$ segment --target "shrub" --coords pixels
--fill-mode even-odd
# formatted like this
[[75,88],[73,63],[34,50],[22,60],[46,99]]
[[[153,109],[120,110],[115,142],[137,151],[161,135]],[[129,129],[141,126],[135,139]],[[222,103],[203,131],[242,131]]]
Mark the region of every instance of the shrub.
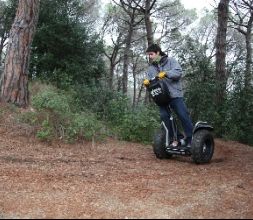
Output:
[[132,111],[129,111],[127,114],[123,115],[122,123],[117,126],[119,133],[120,137],[124,140],[129,141],[133,141],[145,143],[151,143],[153,139],[153,135],[155,130],[160,126],[159,121],[158,119],[159,115],[156,109],[151,107],[143,106],[142,106]]
[[43,141],[48,141],[53,139],[53,129],[51,125],[50,124],[49,120],[47,120],[49,119],[45,120],[42,122],[41,129],[40,128],[36,135],[36,137]]
[[105,133],[105,130],[103,124],[99,121],[96,118],[94,114],[86,112],[87,113],[83,112],[81,113],[72,115],[72,119],[69,124],[66,128],[66,132],[67,136],[70,141],[81,139],[89,140],[89,141],[94,139],[94,138],[98,140],[104,137]]
[[111,89],[102,87],[99,83],[95,83],[91,85],[79,85],[75,86],[74,90],[75,90],[74,100],[76,100],[76,106],[79,106],[79,109],[82,110],[88,109],[93,112],[95,112],[100,119],[114,124],[121,119],[122,114],[130,107],[128,106],[130,102],[126,96],[119,92],[113,91]]
[[35,96],[32,99],[32,106],[38,110],[46,110],[44,109],[51,111],[55,113],[62,114],[62,113],[66,114],[70,112],[70,106],[69,106],[67,97],[62,93],[61,92],[56,90],[53,88],[48,87],[46,90],[39,93]]
[[103,124],[97,119],[95,114],[91,113],[88,111],[80,111],[74,112],[73,109],[77,109],[73,104],[73,97],[71,96],[74,92],[67,92],[59,90],[52,86],[35,83],[30,89],[37,92],[32,96],[32,105],[36,110],[33,112],[26,112],[21,115],[20,119],[25,122],[38,127],[36,136],[40,139],[44,141],[49,141],[55,138],[59,138],[68,141],[75,141],[81,139],[91,140],[96,139],[100,139],[104,137],[105,130]]
[[[128,141],[132,141],[146,143],[152,142],[154,130],[160,126],[159,119],[159,115],[158,111],[154,105],[146,106],[143,105],[133,109],[128,98],[120,93],[113,92],[106,89],[103,90],[99,87],[91,87],[85,86],[78,91],[79,87],[68,91],[59,90],[52,86],[38,83],[34,83],[30,88],[33,93],[32,102],[32,106],[36,111],[23,113],[21,117],[23,121],[28,123],[36,127],[37,132],[36,136],[43,141],[50,141],[57,138],[70,142],[74,142],[81,139],[88,140],[102,140],[106,135],[116,135],[121,139]],[[105,122],[107,126],[105,130]],[[113,134],[108,133],[113,131]]]

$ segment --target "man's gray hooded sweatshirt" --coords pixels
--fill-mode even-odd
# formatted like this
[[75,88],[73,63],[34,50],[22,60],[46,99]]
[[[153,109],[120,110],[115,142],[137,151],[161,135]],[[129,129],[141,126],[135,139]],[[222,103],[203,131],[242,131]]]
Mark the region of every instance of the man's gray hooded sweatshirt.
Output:
[[183,97],[182,84],[181,80],[180,80],[182,76],[182,69],[178,62],[173,58],[169,58],[166,54],[165,56],[163,56],[158,64],[153,63],[149,66],[146,77],[150,80],[152,79],[160,73],[158,72],[165,72],[167,75],[166,83],[168,86],[171,98]]

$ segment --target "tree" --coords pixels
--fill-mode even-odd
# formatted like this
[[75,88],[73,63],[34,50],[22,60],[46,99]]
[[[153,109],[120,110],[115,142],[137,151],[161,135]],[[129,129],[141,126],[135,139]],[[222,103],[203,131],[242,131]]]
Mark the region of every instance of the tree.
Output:
[[104,53],[106,57],[109,61],[109,74],[107,77],[107,83],[110,89],[113,90],[114,86],[115,70],[117,66],[121,61],[123,56],[121,53],[122,49],[123,51],[123,46],[125,42],[124,31],[121,30],[120,23],[121,23],[120,18],[122,15],[122,11],[120,11],[120,7],[117,6],[119,5],[114,5],[111,3],[107,4],[107,5],[105,14],[103,18],[103,26],[100,34],[104,40],[105,41],[109,41],[109,37],[111,43],[105,48]]
[[224,105],[226,98],[226,88],[228,76],[227,77],[226,64],[226,47],[227,41],[226,43],[227,33],[228,16],[229,10],[229,0],[220,0],[219,4],[218,5],[218,23],[216,39],[215,43],[216,51],[216,80],[215,105],[217,114],[216,125],[217,129],[216,130],[220,137],[224,133],[223,128],[223,121],[225,116]]
[[10,34],[7,52],[6,58],[4,66],[4,70],[3,74],[1,78],[1,101],[5,102],[9,102],[21,107],[27,107],[29,103],[28,84],[28,75],[30,52],[30,48],[35,32],[37,22],[39,14],[39,0],[19,0],[18,8],[14,22],[11,29]]
[[15,17],[15,12],[17,8],[17,5],[18,1],[16,0],[10,0],[6,2],[0,0],[0,66],[1,66],[3,55],[3,50],[6,46],[7,44],[6,40],[7,40],[9,36],[9,32],[12,24]]
[[[129,65],[129,61],[131,54],[131,46],[133,39],[135,28],[142,22],[143,18],[141,18],[136,21],[136,18],[139,14],[138,10],[134,7],[129,6],[124,0],[120,0],[121,6],[128,16],[128,20],[125,20],[125,21],[127,28],[127,34],[125,42],[124,54],[123,59],[124,62],[123,67],[123,79],[122,83],[123,87],[123,93],[126,94],[128,89],[128,74],[129,68],[128,70]],[[130,5],[131,3],[133,3],[128,1]]]
[[224,102],[224,98],[226,89],[227,78],[226,69],[226,44],[227,26],[228,20],[229,4],[229,0],[220,0],[220,2],[218,6],[218,24],[216,40],[216,78],[218,86],[217,85],[217,90],[216,105],[219,106]]
[[[230,121],[228,132],[230,138],[233,139],[238,140],[243,143],[247,143],[252,145],[253,141],[253,137],[252,133],[253,125],[252,123],[253,119],[253,86],[252,81],[253,77],[252,66],[252,36],[253,14],[253,0],[242,0],[238,1],[232,0],[230,5],[231,11],[231,16],[228,18],[231,23],[231,28],[236,30],[237,35],[240,35],[240,43],[243,50],[241,53],[242,55],[236,65],[233,83],[233,89],[229,98],[229,123]],[[241,36],[243,36],[243,42]]]
[[252,45],[252,38],[253,18],[253,0],[242,0],[238,2],[238,1],[233,0],[232,3],[231,8],[235,15],[232,17],[230,17],[230,21],[236,26],[234,28],[245,37],[246,53],[246,64],[244,82],[246,90],[247,89],[251,86],[251,82],[253,78],[252,73],[253,75],[252,68]]
[[154,8],[157,1],[158,0],[130,0],[132,1],[128,1],[128,3],[123,3],[134,10],[137,10],[143,15],[145,24],[147,40],[149,46],[150,45],[153,43],[154,43],[154,32],[153,30],[151,18],[152,12],[151,12]]
[[98,35],[93,32],[92,28],[86,26],[91,24],[86,19],[88,13],[87,9],[85,14],[79,13],[83,5],[83,1],[79,0],[42,0],[40,6],[40,14],[35,37],[33,43],[30,70],[30,76],[34,79],[40,79],[44,81],[49,82],[62,89],[66,89],[75,84],[83,84],[88,83],[102,76],[104,72],[104,67],[102,58],[103,46],[102,42],[99,39]]

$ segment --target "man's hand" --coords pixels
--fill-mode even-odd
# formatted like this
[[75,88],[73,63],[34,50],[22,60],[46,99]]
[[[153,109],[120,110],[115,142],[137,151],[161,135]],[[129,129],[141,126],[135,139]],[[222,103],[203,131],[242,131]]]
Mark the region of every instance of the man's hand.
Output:
[[143,83],[146,87],[150,85],[150,81],[147,79],[146,78],[143,82]]
[[161,72],[158,74],[158,78],[161,79],[165,78],[167,75],[165,72]]

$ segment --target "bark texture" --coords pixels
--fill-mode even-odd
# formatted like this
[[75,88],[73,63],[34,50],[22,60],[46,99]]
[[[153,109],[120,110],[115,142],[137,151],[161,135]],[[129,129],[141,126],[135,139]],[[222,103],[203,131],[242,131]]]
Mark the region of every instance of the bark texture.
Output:
[[28,73],[29,65],[30,49],[35,32],[36,26],[38,20],[39,10],[39,0],[19,0],[18,8],[14,22],[11,29],[7,53],[5,61],[4,70],[3,74],[1,78],[1,102],[7,102],[12,103],[21,107],[27,107],[29,103],[28,84]]
[[223,102],[225,94],[227,78],[226,69],[226,42],[227,28],[228,18],[229,4],[229,0],[221,0],[218,6],[218,25],[216,41],[216,79],[218,84],[219,82],[219,86],[217,88],[216,104],[218,105]]

